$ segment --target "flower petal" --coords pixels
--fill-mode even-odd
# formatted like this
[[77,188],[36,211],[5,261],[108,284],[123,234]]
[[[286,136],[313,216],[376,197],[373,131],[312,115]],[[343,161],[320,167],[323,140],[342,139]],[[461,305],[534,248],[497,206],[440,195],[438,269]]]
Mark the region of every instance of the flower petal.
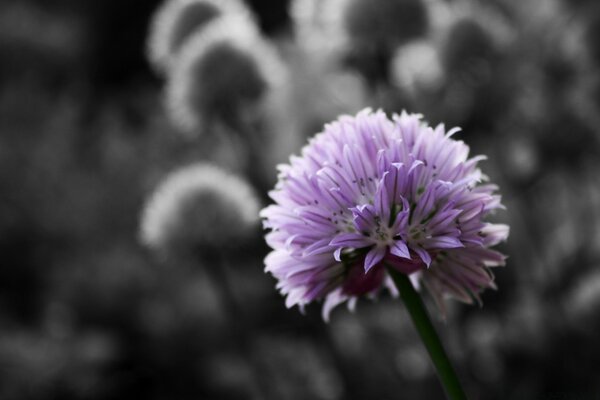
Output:
[[401,240],[395,240],[393,245],[390,246],[390,253],[398,257],[409,259],[411,258],[409,250],[405,242]]
[[366,274],[372,268],[380,262],[381,262],[385,255],[387,251],[386,247],[375,246],[368,252],[365,258],[364,269]]
[[430,255],[427,251],[422,248],[418,246],[415,246],[411,248],[421,259],[427,266],[428,268],[431,264],[432,259]]
[[356,233],[344,233],[334,237],[329,243],[330,246],[349,248],[361,248],[369,246],[373,244],[371,240],[363,235]]
[[465,247],[463,243],[459,239],[455,237],[445,236],[440,236],[436,237],[430,238],[423,241],[423,246],[429,249],[443,249],[458,248]]

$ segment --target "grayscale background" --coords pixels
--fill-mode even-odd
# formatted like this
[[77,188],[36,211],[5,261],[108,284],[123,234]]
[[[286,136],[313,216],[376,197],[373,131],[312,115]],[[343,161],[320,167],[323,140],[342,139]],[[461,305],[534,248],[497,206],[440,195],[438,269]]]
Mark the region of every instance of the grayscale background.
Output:
[[[183,133],[164,103],[168,76],[156,72],[147,61],[146,51],[151,19],[160,3],[154,0],[0,0],[0,399],[265,399],[288,400],[442,399],[442,389],[401,302],[384,293],[376,301],[360,300],[355,314],[340,306],[326,325],[320,318],[320,304],[309,305],[304,316],[296,309],[287,310],[272,277],[263,272],[263,260],[268,251],[260,224],[253,225],[245,240],[229,242],[193,256],[166,257],[140,244],[140,221],[146,202],[163,179],[177,169],[198,162],[209,162],[249,182],[257,192],[261,207],[269,203],[266,193],[276,181],[276,166],[341,113],[355,113],[367,106],[393,113],[405,110],[421,113],[429,123],[463,127],[456,137],[470,144],[472,154],[487,154],[481,168],[500,188],[506,209],[493,218],[511,226],[510,238],[499,250],[509,255],[506,267],[495,270],[498,290],[483,293],[483,308],[450,301],[447,320],[440,319],[429,297],[424,297],[466,389],[473,399],[600,399],[600,23],[600,6],[593,0],[480,1],[420,0],[350,1],[352,9],[328,11],[317,12],[316,18],[346,19],[340,27],[351,32],[351,46],[340,50],[328,23],[298,27],[300,1],[249,0],[247,6],[255,13],[265,41],[281,60],[286,77],[251,114],[260,116],[250,130],[206,127],[191,134]],[[216,222],[215,235],[239,228]],[[204,209],[206,215],[224,211]]]

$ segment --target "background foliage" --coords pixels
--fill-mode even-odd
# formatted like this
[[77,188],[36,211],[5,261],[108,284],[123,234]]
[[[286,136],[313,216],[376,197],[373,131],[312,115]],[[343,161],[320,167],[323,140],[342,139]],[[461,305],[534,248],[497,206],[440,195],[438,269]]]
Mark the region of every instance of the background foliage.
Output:
[[[396,113],[403,109],[423,113],[430,122],[461,126],[473,153],[489,155],[483,169],[501,188],[508,211],[496,216],[511,225],[510,241],[501,249],[510,256],[506,268],[497,271],[498,292],[485,292],[483,309],[451,303],[448,319],[437,326],[473,399],[596,398],[600,396],[598,331],[600,307],[600,118],[600,10],[594,1],[539,0],[523,2],[405,1],[403,29],[381,22],[396,12],[378,13],[355,4],[346,24],[352,45],[344,50],[326,48],[336,38],[320,39],[318,26],[307,25],[308,35],[300,34],[286,2],[249,1],[267,39],[281,57],[289,76],[269,100],[281,107],[267,108],[264,154],[238,136],[217,131],[192,137],[181,134],[163,106],[164,77],[152,73],[144,54],[150,18],[158,3],[146,0],[2,0],[0,10],[0,398],[7,399],[205,399],[353,399],[440,398],[441,389],[400,303],[384,296],[376,302],[361,301],[355,314],[336,309],[328,326],[321,321],[318,305],[309,307],[305,316],[284,306],[261,262],[267,251],[257,225],[248,239],[207,256],[160,257],[138,243],[140,217],[147,198],[169,172],[197,161],[209,162],[251,180],[261,195],[275,182],[275,165],[341,112],[355,112],[366,105]],[[241,154],[265,164],[260,176],[250,174]]]

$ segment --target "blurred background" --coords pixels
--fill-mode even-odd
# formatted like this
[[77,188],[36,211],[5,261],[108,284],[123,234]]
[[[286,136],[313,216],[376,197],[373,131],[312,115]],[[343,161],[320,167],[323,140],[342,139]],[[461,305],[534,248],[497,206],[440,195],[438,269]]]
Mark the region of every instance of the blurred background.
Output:
[[435,322],[472,399],[600,399],[600,184],[600,6],[593,0],[472,1],[464,0],[339,0],[237,1],[0,0],[0,399],[430,399],[444,396],[426,354],[400,302],[384,295],[376,301],[361,300],[354,314],[340,307],[327,325],[320,318],[320,305],[310,305],[303,317],[297,309],[287,310],[272,277],[263,273],[263,258],[268,252],[256,211],[269,203],[265,192],[275,184],[277,164],[298,151],[308,138],[341,113],[355,113],[365,107],[422,113],[429,123],[463,127],[457,137],[466,141],[474,154],[488,155],[481,168],[500,187],[507,210],[494,217],[512,226],[509,241],[500,247],[509,257],[506,267],[495,271],[499,290],[484,292],[482,309],[450,301],[448,318]]

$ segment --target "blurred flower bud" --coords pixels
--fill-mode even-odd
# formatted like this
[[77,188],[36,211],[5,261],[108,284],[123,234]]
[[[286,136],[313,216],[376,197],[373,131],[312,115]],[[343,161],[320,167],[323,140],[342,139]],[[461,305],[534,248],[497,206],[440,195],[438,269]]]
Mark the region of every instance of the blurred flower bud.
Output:
[[439,106],[444,120],[457,125],[481,124],[484,120],[490,120],[490,110],[502,110],[508,108],[507,99],[514,93],[507,89],[507,74],[501,73],[507,50],[512,38],[507,29],[507,21],[489,5],[480,5],[470,1],[463,1],[450,8],[448,19],[436,34],[441,63],[446,78],[439,97],[443,100]]
[[477,79],[482,74],[481,69],[489,68],[488,64],[494,64],[499,57],[521,45],[518,35],[515,31],[514,22],[509,19],[492,4],[487,2],[477,2],[468,0],[454,2],[443,11],[438,9],[437,16],[431,17],[440,26],[436,32],[441,53],[443,66],[448,74],[477,75],[472,77],[462,75],[461,79]]
[[244,18],[251,19],[250,12],[237,0],[166,0],[156,12],[151,23],[148,41],[148,59],[157,71],[164,73],[170,68],[179,51],[188,38],[196,31],[206,27],[208,23],[217,18],[226,15],[236,15]]
[[[508,135],[502,144],[503,151],[501,153],[501,159],[504,164],[503,169],[505,173],[514,183],[529,184],[534,177],[538,174],[541,166],[540,149],[536,144],[534,140],[527,131],[517,131],[519,134]],[[517,126],[514,130],[520,129]]]
[[226,247],[233,245],[248,236],[251,230],[258,222],[259,201],[253,188],[240,178],[229,174],[215,166],[200,163],[185,167],[170,174],[158,187],[148,201],[142,216],[140,237],[143,244],[160,253],[171,254],[204,248]]
[[600,274],[596,268],[590,268],[590,270],[577,279],[572,289],[568,292],[563,300],[563,306],[570,323],[579,330],[592,333],[597,331],[598,323],[590,323],[597,320],[597,316],[600,309]]
[[423,90],[429,91],[437,89],[443,82],[444,78],[444,73],[438,51],[432,42],[425,40],[418,40],[407,44],[398,48],[394,55],[392,62],[391,74],[394,85],[405,90],[413,95]]
[[324,62],[328,59],[338,57],[343,52],[347,45],[347,35],[343,27],[343,17],[339,10],[344,9],[348,0],[295,0],[291,3],[290,12],[293,23],[295,36],[300,46],[313,59],[310,61]]
[[370,1],[348,0],[346,6],[342,11],[343,15],[343,26],[346,31],[350,45],[344,60],[345,64],[360,72],[372,87],[388,86],[390,81],[390,65],[394,50],[401,45],[409,41],[422,36],[428,31],[428,13],[423,3],[419,0],[378,0]]
[[173,121],[184,131],[196,134],[207,125],[215,121],[221,121],[231,124],[243,120],[244,116],[251,115],[261,103],[264,95],[270,87],[276,86],[283,78],[284,69],[274,50],[258,34],[256,27],[239,18],[229,17],[216,20],[204,29],[194,34],[181,49],[180,57],[174,65],[166,90],[167,107]]
[[478,70],[485,67],[481,63],[489,62],[494,53],[495,49],[493,38],[479,22],[471,18],[465,18],[457,21],[453,24],[448,33],[443,53],[443,63],[449,74],[463,72],[476,74]]
[[433,373],[424,348],[413,344],[409,346],[406,346],[399,350],[395,358],[395,367],[404,379],[411,381],[417,381],[422,380]]
[[391,53],[397,46],[425,34],[428,28],[428,17],[426,8],[420,0],[373,0],[369,1],[357,0],[349,0],[344,13],[344,23],[351,40],[360,45],[371,45],[385,49]]

